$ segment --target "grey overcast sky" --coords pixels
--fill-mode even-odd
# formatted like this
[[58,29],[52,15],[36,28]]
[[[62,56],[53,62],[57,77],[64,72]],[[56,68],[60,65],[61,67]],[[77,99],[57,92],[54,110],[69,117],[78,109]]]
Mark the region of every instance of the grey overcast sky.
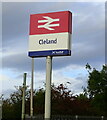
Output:
[[[68,10],[72,12],[73,16],[73,22],[72,45],[72,55],[68,57],[54,57],[53,60],[53,67],[52,82],[56,84],[57,85],[61,83],[71,82],[71,85],[68,85],[72,92],[76,94],[82,92],[82,86],[86,88],[87,82],[87,78],[88,74],[84,66],[88,63],[94,67],[101,70],[101,66],[105,63],[105,2],[2,2],[2,46],[0,49],[0,51],[2,55],[2,73],[0,76],[1,78],[0,83],[2,82],[2,91],[5,95],[6,96],[11,92],[14,90],[14,86],[17,86],[22,85],[23,77],[23,72],[27,72],[28,76],[27,77],[27,84],[30,85],[31,75],[31,58],[28,57],[28,52],[29,30],[29,20],[30,14],[45,13],[49,12],[64,11]],[[43,82],[45,82],[46,66],[46,58],[35,58],[35,83],[34,87],[36,88],[43,87]]]

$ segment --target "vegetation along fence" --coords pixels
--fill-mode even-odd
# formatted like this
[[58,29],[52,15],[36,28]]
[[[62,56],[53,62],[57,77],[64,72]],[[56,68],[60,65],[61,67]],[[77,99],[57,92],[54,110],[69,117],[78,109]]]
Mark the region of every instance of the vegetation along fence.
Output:
[[[73,116],[62,116],[58,115],[56,116],[52,116],[51,119],[44,119],[43,116],[39,116],[33,117],[33,119],[32,120],[107,120],[107,117],[101,116],[77,116],[79,115]],[[32,119],[29,117],[27,117],[26,120],[30,120]]]

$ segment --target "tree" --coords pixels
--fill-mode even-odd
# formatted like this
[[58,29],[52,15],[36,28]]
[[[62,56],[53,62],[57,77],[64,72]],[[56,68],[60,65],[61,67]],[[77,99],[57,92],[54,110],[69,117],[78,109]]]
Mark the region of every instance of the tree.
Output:
[[101,70],[96,70],[98,69],[92,68],[88,63],[86,66],[86,70],[87,69],[89,74],[88,79],[88,84],[87,89],[89,96],[90,99],[92,99],[92,104],[99,112],[99,114],[107,115],[107,106],[106,108],[107,104],[107,65],[103,65]]
[[72,100],[75,99],[75,98],[71,92],[67,87],[68,86],[63,85],[65,84],[61,84],[57,86],[53,85],[52,88],[52,114],[58,114],[62,115],[71,114],[72,113],[72,109],[70,108],[71,106],[70,105]]
[[45,90],[43,88],[39,89],[39,90],[35,92],[34,97],[34,113],[37,114],[44,114],[44,110],[45,98]]
[[[61,84],[57,86],[53,85],[51,86],[52,98],[52,115],[107,115],[107,113],[104,111],[107,111],[107,107],[106,109],[107,103],[107,67],[105,64],[100,71],[93,68],[88,64],[86,65],[86,69],[87,69],[89,74],[88,79],[88,84],[87,88],[83,88],[83,93],[82,93],[78,95],[73,95],[72,91],[68,89],[67,85]],[[8,99],[3,99],[3,118],[6,120],[11,119],[16,120],[14,119],[20,120],[21,118],[21,113],[22,95],[22,87],[16,87],[17,90],[13,93],[12,93]],[[38,89],[40,90],[34,90],[34,114],[35,116],[38,114],[44,114],[45,95],[45,90],[42,88]],[[26,114],[30,114],[30,90],[28,89],[26,89],[26,97],[25,95],[26,101]],[[68,81],[67,83],[69,83]]]
[[52,89],[52,114],[58,115],[56,114],[65,115],[90,115],[90,114],[94,112],[90,110],[90,101],[87,97],[85,92],[85,90],[83,94],[77,95],[73,95],[73,93],[69,90],[67,86],[63,84],[59,84],[61,85],[55,86],[53,84]]
[[22,93],[22,89],[17,89],[17,91],[11,94],[10,93],[10,98],[9,98],[5,100],[4,98],[3,103],[2,111],[4,112],[2,112],[3,116],[3,119],[7,120],[10,119],[14,120],[15,119],[20,120],[21,118],[21,103]]

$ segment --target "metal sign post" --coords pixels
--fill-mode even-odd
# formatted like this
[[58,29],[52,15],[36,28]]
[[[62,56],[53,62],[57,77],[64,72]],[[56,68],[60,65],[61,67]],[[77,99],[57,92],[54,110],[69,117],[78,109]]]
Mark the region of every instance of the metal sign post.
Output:
[[33,117],[33,88],[34,76],[34,58],[32,58],[32,70],[31,83],[31,95],[30,108],[30,114],[32,120]]
[[47,56],[46,59],[46,85],[45,98],[45,120],[50,120],[51,116],[51,81],[52,67],[52,57],[51,56]]
[[26,84],[26,77],[27,73],[24,73],[23,88],[22,89],[23,93],[22,100],[22,120],[26,119],[25,118],[25,96]]

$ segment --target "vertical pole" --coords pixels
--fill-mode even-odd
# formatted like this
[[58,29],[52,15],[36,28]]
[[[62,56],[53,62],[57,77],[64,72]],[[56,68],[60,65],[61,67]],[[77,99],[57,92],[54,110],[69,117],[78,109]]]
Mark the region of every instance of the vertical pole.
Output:
[[104,116],[101,116],[101,120],[104,120]]
[[51,81],[52,67],[52,57],[51,56],[47,56],[46,59],[46,85],[45,98],[45,120],[50,120],[51,116]]
[[25,120],[25,96],[26,84],[26,77],[27,73],[24,73],[23,88],[22,89],[23,93],[22,100],[22,120]]
[[32,120],[33,117],[33,87],[34,75],[34,58],[32,58],[32,67],[31,80],[31,95],[30,108],[30,114]]
[[75,116],[76,120],[78,120],[78,115]]

